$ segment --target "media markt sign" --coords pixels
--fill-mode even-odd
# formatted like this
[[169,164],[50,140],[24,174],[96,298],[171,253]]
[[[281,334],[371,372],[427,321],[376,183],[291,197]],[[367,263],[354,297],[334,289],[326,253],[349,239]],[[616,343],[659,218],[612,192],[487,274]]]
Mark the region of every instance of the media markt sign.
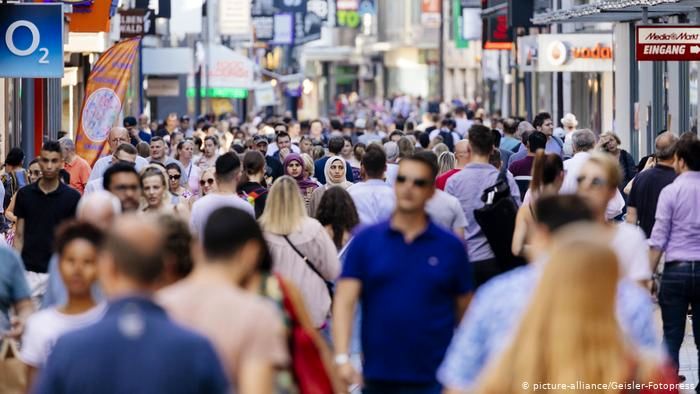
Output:
[[638,61],[700,61],[700,26],[680,25],[666,25],[660,26],[655,25],[653,26],[637,26],[637,36],[636,55]]

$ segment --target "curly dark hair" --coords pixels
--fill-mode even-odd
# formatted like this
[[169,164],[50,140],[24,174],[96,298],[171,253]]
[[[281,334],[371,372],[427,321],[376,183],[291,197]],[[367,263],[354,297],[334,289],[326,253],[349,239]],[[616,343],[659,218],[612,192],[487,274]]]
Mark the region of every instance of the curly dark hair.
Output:
[[174,257],[175,266],[173,272],[179,278],[184,278],[193,270],[193,259],[191,249],[193,238],[187,223],[180,219],[172,215],[162,215],[158,217],[158,221],[163,231],[165,240],[165,252]]
[[63,223],[57,228],[54,243],[54,250],[61,256],[68,244],[77,239],[82,239],[87,241],[96,248],[100,247],[102,243],[104,235],[102,231],[92,224],[84,221],[75,220],[71,220]]
[[359,219],[355,205],[352,199],[345,189],[337,187],[331,187],[325,191],[318,207],[316,218],[321,224],[325,226],[330,225],[333,231],[333,241],[339,251],[342,247],[343,237],[345,231],[352,231],[359,223]]

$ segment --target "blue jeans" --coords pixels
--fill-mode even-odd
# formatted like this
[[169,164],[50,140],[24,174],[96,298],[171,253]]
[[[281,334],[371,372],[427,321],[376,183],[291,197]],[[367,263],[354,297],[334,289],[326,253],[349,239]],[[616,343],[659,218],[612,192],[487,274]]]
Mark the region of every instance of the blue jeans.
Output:
[[679,353],[685,334],[686,321],[689,305],[692,309],[692,326],[696,347],[700,349],[700,261],[696,262],[666,262],[662,276],[658,299],[662,316],[664,341],[670,356],[677,369],[679,365]]
[[362,393],[365,394],[441,394],[441,387],[439,383],[429,383],[425,384],[397,382],[377,381],[366,381]]

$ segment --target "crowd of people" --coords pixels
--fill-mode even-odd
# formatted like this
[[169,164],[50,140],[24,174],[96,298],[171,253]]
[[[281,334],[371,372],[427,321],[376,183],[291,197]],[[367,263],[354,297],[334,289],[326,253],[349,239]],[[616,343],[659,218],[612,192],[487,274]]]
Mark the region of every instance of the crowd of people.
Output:
[[[196,119],[172,114],[159,126],[144,116],[128,117],[108,134],[109,154],[90,164],[80,157],[70,136],[44,141],[39,156],[28,164],[20,148],[12,148],[5,157],[0,194],[3,198],[0,245],[0,334],[3,345],[16,350],[15,380],[0,384],[39,393],[220,393],[329,393],[434,394],[527,392],[538,385],[556,384],[555,392],[677,393],[686,377],[679,376],[679,353],[690,313],[696,338],[700,337],[700,295],[695,288],[700,260],[700,146],[697,135],[659,132],[653,153],[637,165],[615,134],[580,129],[573,113],[556,122],[549,113],[539,113],[531,120],[485,116],[484,111],[462,106],[421,109],[398,96],[391,105],[365,106],[340,101],[336,106],[343,117],[299,122],[286,115],[242,120],[232,115]],[[660,337],[654,310],[657,297],[664,326]],[[5,358],[0,368],[11,368]]]

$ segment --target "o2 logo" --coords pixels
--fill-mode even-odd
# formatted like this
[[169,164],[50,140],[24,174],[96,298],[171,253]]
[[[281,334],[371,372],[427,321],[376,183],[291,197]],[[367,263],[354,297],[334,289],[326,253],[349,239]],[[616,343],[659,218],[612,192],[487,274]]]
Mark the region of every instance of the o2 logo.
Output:
[[[38,62],[41,64],[49,64],[48,55],[49,57],[49,50],[44,47],[38,49],[41,37],[39,30],[35,24],[27,20],[18,20],[10,24],[5,33],[5,43],[9,51],[16,56],[23,57],[30,56],[38,50],[42,55]],[[31,44],[25,49],[21,49],[16,46],[14,40],[14,36],[17,29],[24,28],[28,29],[31,35]]]

